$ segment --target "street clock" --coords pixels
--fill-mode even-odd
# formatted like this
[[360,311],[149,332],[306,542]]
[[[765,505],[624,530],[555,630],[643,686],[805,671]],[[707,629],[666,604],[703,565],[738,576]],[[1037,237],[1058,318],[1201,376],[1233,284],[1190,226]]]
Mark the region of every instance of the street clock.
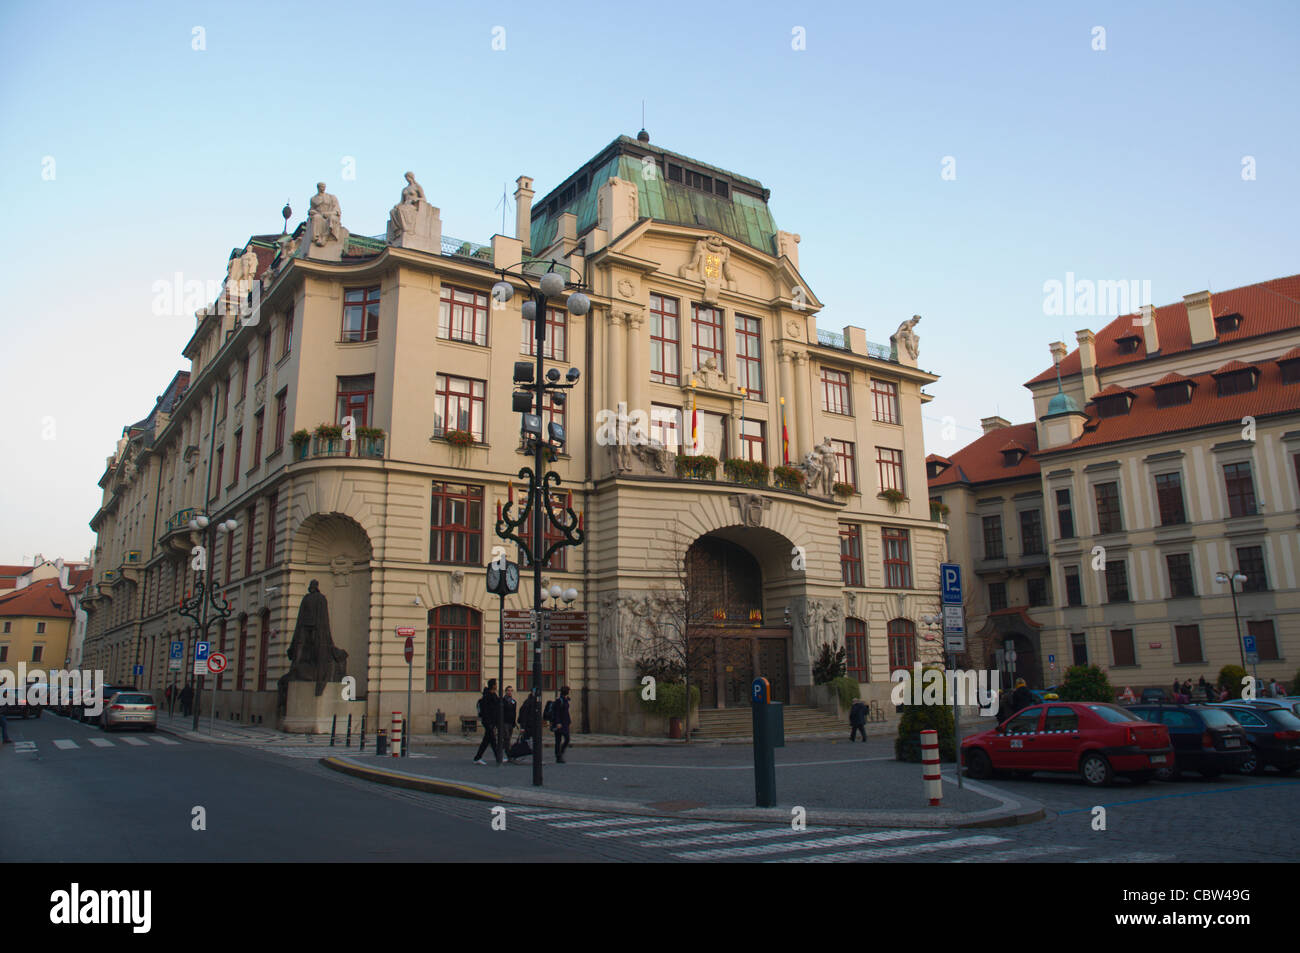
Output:
[[519,592],[519,564],[507,561],[502,568],[494,561],[488,565],[486,581],[488,592],[502,597]]

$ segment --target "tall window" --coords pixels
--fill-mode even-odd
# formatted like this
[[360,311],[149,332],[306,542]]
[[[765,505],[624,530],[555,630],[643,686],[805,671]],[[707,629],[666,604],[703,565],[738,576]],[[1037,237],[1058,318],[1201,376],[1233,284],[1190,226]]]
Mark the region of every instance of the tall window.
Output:
[[268,321],[267,325],[261,336],[261,343],[259,359],[259,379],[264,378],[266,375],[270,366],[270,357],[272,334],[272,329]]
[[430,563],[478,564],[481,560],[482,528],[484,490],[482,486],[434,482],[432,488],[430,547]]
[[1128,583],[1126,562],[1122,560],[1108,560],[1106,564],[1105,574],[1108,603],[1129,602],[1130,598]]
[[265,551],[265,567],[271,567],[275,561],[276,527],[278,504],[278,491],[271,493],[268,498],[266,527],[265,536],[266,540]]
[[246,353],[242,359],[240,367],[240,390],[238,396],[237,403],[245,399],[250,369],[251,355]]
[[1226,464],[1223,468],[1230,517],[1256,515],[1256,502],[1250,462]]
[[863,620],[849,617],[845,621],[845,640],[847,675],[862,684],[869,682],[869,662],[866,626]]
[[224,542],[225,582],[229,583],[233,577],[233,568],[234,532],[224,534]]
[[765,462],[765,427],[764,422],[743,417],[740,422],[740,455],[744,459],[756,462]]
[[439,338],[486,346],[487,342],[489,305],[487,293],[451,287],[444,285],[441,291],[438,333]]
[[891,588],[911,588],[910,545],[908,530],[899,528],[883,527],[882,532],[884,563],[885,586]]
[[[567,310],[547,307],[546,316],[545,340],[543,344],[543,358],[559,360],[567,360]],[[537,354],[534,321],[524,317],[522,324],[522,352],[533,356]]]
[[1169,525],[1185,523],[1186,517],[1180,472],[1156,475],[1155,484],[1161,525]]
[[650,301],[651,380],[662,383],[679,384],[679,344],[680,338],[679,315],[679,303],[677,299],[651,294]]
[[1005,582],[992,582],[988,584],[989,602],[990,611],[997,611],[1006,608],[1008,604],[1007,595],[1007,588]]
[[230,485],[234,485],[239,480],[241,462],[242,446],[242,429],[235,431],[233,439],[233,447],[234,451],[232,461],[232,467]]
[[229,399],[230,393],[233,386],[233,373],[226,375],[224,387],[221,390],[221,400],[219,420],[225,420],[227,416]]
[[345,290],[341,342],[360,342],[376,340],[378,335],[380,290],[378,286],[366,288]]
[[1067,566],[1064,570],[1064,574],[1067,602],[1067,606],[1080,606],[1084,604],[1079,570],[1077,566]]
[[1177,661],[1181,663],[1201,663],[1205,661],[1202,650],[1199,625],[1175,625],[1175,640],[1177,648]]
[[1035,555],[1044,553],[1041,510],[1023,510],[1019,514],[1022,548],[1022,555]]
[[558,423],[561,427],[565,427],[566,422],[567,404],[554,402],[555,392],[547,391],[544,394],[541,408],[542,424],[545,432],[549,433],[549,424],[553,422]]
[[1123,528],[1122,523],[1117,481],[1095,485],[1096,504],[1099,534],[1105,534],[1121,532]]
[[338,377],[336,416],[336,423],[342,424],[346,416],[353,416],[356,427],[368,427],[371,418],[374,389],[374,374]]
[[855,453],[855,443],[838,440],[832,440],[831,445],[835,458],[835,481],[857,488]]
[[218,487],[223,479],[224,471],[224,446],[217,448],[216,458],[214,471]]
[[1255,638],[1257,653],[1261,662],[1274,661],[1280,660],[1276,631],[1272,620],[1253,620],[1247,622],[1247,633]]
[[480,442],[484,440],[485,381],[438,374],[436,378],[435,407],[435,435],[442,436],[449,430],[469,431]]
[[1071,633],[1070,637],[1074,664],[1080,666],[1084,666],[1088,665],[1088,655],[1086,637],[1085,633]]
[[1136,666],[1136,658],[1134,641],[1132,629],[1113,629],[1109,632],[1112,651],[1113,666]]
[[244,528],[244,575],[248,577],[252,572],[253,562],[254,540],[257,510],[256,503],[252,503],[247,510],[247,521]]
[[260,626],[257,671],[257,691],[266,691],[270,632],[270,609],[263,609],[259,617]]
[[1246,575],[1248,580],[1241,584],[1241,592],[1259,592],[1268,590],[1268,584],[1262,546],[1249,546],[1236,548],[1238,571]]
[[287,418],[287,388],[276,395],[276,413],[274,443],[274,449],[277,451],[283,448],[284,443]]
[[[542,516],[543,538],[543,552],[553,544],[565,538],[564,532],[553,525],[548,517]],[[565,571],[567,567],[567,547],[562,547],[552,554],[543,567],[555,571]],[[538,513],[534,510],[525,522],[521,536],[529,541],[529,546],[531,549],[534,534],[533,519]],[[566,493],[562,501],[556,493],[556,508],[561,511],[572,506],[572,493]],[[533,565],[521,548],[518,557],[521,567],[527,568]],[[521,494],[526,496],[527,490],[523,488],[518,488]]]
[[286,310],[283,322],[281,356],[287,355],[291,352],[294,326],[294,307],[291,303]]
[[823,410],[827,412],[845,415],[851,415],[850,373],[836,370],[823,366],[821,370],[821,377],[823,388]]
[[985,559],[999,559],[1005,556],[1001,517],[1000,514],[982,517],[982,524]]
[[760,319],[739,314],[735,316],[736,332],[737,384],[747,390],[746,398],[761,400],[763,396],[762,363],[761,358],[761,326]]
[[1194,597],[1195,593],[1194,579],[1192,571],[1190,554],[1186,553],[1166,555],[1166,561],[1169,580],[1171,598]]
[[879,484],[879,488],[881,492],[892,489],[902,492],[904,488],[903,483],[903,451],[887,448],[877,447],[877,457]]
[[1048,593],[1046,577],[1028,577],[1026,581],[1028,603],[1030,607],[1038,607],[1048,605],[1050,601]]
[[719,371],[724,368],[722,317],[721,311],[715,308],[693,304],[693,369],[699,371],[709,358],[713,358]]
[[480,686],[480,648],[482,636],[481,615],[477,610],[462,605],[443,605],[428,612],[428,621],[426,691],[477,691]]
[[875,421],[893,424],[898,424],[900,419],[898,385],[893,382],[872,379],[872,387]]
[[916,660],[916,637],[915,626],[910,620],[898,618],[888,622],[888,637],[891,671],[902,669],[910,669]]
[[844,586],[863,586],[861,541],[859,526],[851,524],[840,524],[839,531],[841,558],[842,580]]
[[1075,534],[1071,501],[1071,493],[1069,489],[1057,489],[1056,494],[1056,500],[1058,520],[1059,538],[1064,539],[1074,538]]
[[237,646],[236,671],[236,680],[235,691],[244,691],[245,675],[245,666],[248,632],[248,620],[246,615],[240,618],[239,629],[239,634]]
[[255,416],[255,428],[253,450],[253,458],[250,466],[255,469],[260,466],[264,433],[264,419],[265,415],[264,411],[259,411]]
[[[563,643],[549,643],[544,646],[542,653],[542,692],[556,691],[566,683],[566,667],[567,645]],[[532,690],[532,677],[533,651],[521,648],[530,644],[525,642],[519,642],[517,651],[516,686],[517,692],[522,695]]]
[[652,441],[657,441],[670,452],[677,453],[680,445],[681,421],[682,412],[680,408],[673,405],[651,404],[650,437]]

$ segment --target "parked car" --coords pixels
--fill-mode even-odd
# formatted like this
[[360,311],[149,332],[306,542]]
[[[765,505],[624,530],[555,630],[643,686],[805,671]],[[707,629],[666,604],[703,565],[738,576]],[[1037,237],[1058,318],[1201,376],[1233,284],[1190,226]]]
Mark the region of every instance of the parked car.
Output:
[[1282,775],[1291,775],[1300,765],[1300,717],[1285,708],[1243,704],[1222,704],[1214,707],[1230,712],[1247,732],[1252,750],[1251,755],[1239,770],[1244,774],[1262,774],[1267,766],[1274,766]]
[[972,778],[985,778],[999,771],[1010,771],[1021,777],[1040,772],[1079,773],[1090,786],[1109,785],[1116,774],[1126,776],[1136,783],[1147,783],[1159,768],[1174,764],[1174,752],[1167,727],[1143,720],[1123,707],[1107,703],[1058,701],[1027,707],[995,728],[962,739],[961,759]]
[[[27,701],[32,695],[32,691],[42,684],[37,678],[33,677],[29,680],[27,688],[23,690],[23,704],[18,704],[16,696],[10,703],[3,706],[4,713],[7,718],[19,718],[24,719],[41,717],[45,706],[31,704]],[[47,699],[48,697],[48,685],[44,685]]]
[[1166,703],[1172,700],[1163,688],[1156,687],[1154,688],[1147,688],[1142,691],[1139,701],[1143,704],[1154,703]]
[[[70,716],[75,720],[85,722],[99,722],[102,712],[92,715],[87,712],[85,706],[79,703],[71,708]],[[107,706],[114,695],[121,691],[134,691],[136,687],[127,685],[118,686],[107,684],[103,684],[102,689],[103,706]]]
[[104,711],[100,717],[100,723],[105,732],[127,727],[136,727],[146,731],[155,731],[157,726],[157,705],[153,695],[147,692],[121,691],[116,693],[106,705]]
[[1207,778],[1214,778],[1225,772],[1237,771],[1251,756],[1248,733],[1228,711],[1199,704],[1160,706],[1132,706],[1126,710],[1149,721],[1166,727],[1175,750],[1175,761],[1156,770],[1156,779],[1168,781],[1177,779],[1183,770],[1192,770]]

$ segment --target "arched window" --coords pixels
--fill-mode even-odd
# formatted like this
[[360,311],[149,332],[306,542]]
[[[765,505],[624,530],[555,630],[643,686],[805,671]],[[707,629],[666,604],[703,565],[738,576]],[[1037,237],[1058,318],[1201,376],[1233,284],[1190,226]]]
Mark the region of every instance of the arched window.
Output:
[[850,617],[845,620],[845,638],[847,675],[861,683],[867,683],[869,678],[867,631],[865,621]]
[[461,605],[445,605],[429,610],[428,621],[426,691],[476,691],[480,689],[480,649],[482,634],[481,612]]
[[897,618],[888,622],[888,637],[891,671],[910,668],[916,660],[916,634],[914,625],[909,619]]

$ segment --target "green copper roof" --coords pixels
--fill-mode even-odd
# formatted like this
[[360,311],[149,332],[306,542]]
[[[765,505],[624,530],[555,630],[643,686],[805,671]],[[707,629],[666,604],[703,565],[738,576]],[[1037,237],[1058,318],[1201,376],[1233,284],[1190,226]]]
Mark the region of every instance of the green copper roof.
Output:
[[1079,412],[1079,409],[1074,399],[1068,395],[1063,393],[1059,393],[1054,395],[1049,403],[1047,410],[1048,415],[1070,412]]
[[[577,235],[581,235],[597,224],[597,197],[600,186],[613,176],[637,185],[639,217],[714,231],[768,254],[776,253],[776,226],[766,202],[767,192],[760,182],[622,135],[613,143],[534,205],[530,236],[533,250],[544,248],[555,239],[558,215],[571,211],[577,218]],[[727,197],[669,180],[667,167],[671,164],[708,175],[713,180],[727,183]],[[654,175],[647,178],[645,156],[654,157]],[[560,196],[569,196],[565,202],[557,201]]]

